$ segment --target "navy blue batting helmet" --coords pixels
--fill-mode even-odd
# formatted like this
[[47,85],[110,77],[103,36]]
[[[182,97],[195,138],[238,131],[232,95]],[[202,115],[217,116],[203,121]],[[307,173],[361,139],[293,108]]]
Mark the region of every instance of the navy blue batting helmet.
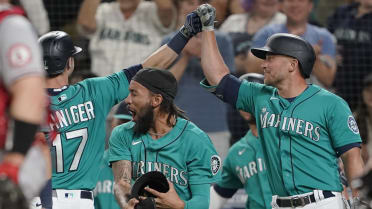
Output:
[[49,76],[52,75],[57,75],[63,73],[67,63],[68,58],[81,52],[82,50],[80,47],[74,46],[72,39],[68,34],[62,31],[54,31],[47,33],[40,37],[38,41],[41,45],[43,50],[44,68]]
[[295,58],[299,61],[300,66],[300,70],[302,74],[305,78],[309,78],[313,68],[315,62],[316,56],[313,48],[310,43],[300,37],[296,35],[285,33],[278,33],[271,36],[267,41],[266,45],[261,48],[254,48],[250,51],[257,57],[262,59],[266,59],[266,54],[269,52],[273,54],[284,55],[289,56]]

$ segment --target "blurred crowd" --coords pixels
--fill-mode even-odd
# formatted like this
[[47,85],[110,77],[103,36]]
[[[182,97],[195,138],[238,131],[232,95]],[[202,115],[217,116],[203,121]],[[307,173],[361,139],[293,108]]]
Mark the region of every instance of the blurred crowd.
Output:
[[[363,160],[367,163],[372,153],[372,0],[335,0],[331,1],[311,0],[42,0],[14,0],[13,4],[23,7],[29,19],[39,35],[52,30],[62,30],[72,35],[75,43],[86,50],[76,60],[76,70],[70,79],[72,83],[95,76],[105,76],[142,61],[171,38],[173,33],[185,22],[186,15],[196,9],[200,4],[209,3],[217,9],[216,36],[219,49],[226,64],[233,75],[240,76],[246,73],[263,73],[260,66],[262,62],[253,56],[248,49],[252,47],[262,47],[271,34],[284,32],[299,35],[312,44],[317,56],[313,72],[308,82],[321,86],[345,99],[354,113],[363,142],[362,153]],[[228,106],[200,87],[199,82],[204,78],[201,68],[200,58],[201,54],[201,36],[197,35],[191,39],[180,56],[169,69],[176,77],[179,83],[179,91],[175,100],[177,105],[186,112],[189,118],[210,136],[222,159],[226,157],[228,148],[246,134],[249,128],[247,122],[240,116],[239,112]],[[108,124],[114,118],[109,117]]]

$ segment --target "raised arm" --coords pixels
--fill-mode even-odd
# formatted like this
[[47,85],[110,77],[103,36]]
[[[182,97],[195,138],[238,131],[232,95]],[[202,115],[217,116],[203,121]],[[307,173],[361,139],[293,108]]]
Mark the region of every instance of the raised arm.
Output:
[[114,183],[115,181],[114,188],[114,194],[117,201],[120,207],[123,209],[127,208],[129,200],[129,197],[131,189],[131,172],[132,174],[131,162],[127,160],[119,160],[121,161],[117,161],[112,164],[112,168],[114,176]]
[[84,0],[80,8],[77,20],[78,27],[83,31],[89,33],[94,33],[96,29],[96,21],[95,17],[97,9],[101,1],[102,0]]
[[197,12],[201,20],[202,26],[202,43],[201,58],[201,62],[204,74],[210,85],[214,86],[218,84],[222,78],[230,72],[223,59],[219,51],[217,44],[215,35],[213,29],[214,31],[215,10],[210,4],[204,4],[198,7]]
[[191,38],[199,32],[201,31],[200,19],[197,14],[193,12],[187,15],[185,23],[179,30],[171,39],[167,44],[162,46],[149,57],[146,59],[142,65],[144,68],[149,67],[157,68],[162,69],[167,69],[171,64],[178,56]]

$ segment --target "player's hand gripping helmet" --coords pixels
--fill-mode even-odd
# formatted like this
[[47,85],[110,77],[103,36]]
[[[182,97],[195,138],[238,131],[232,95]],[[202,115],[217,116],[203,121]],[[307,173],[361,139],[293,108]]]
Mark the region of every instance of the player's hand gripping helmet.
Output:
[[316,56],[313,48],[310,43],[298,36],[292,34],[284,33],[278,33],[271,36],[267,41],[266,45],[261,48],[252,48],[251,51],[255,56],[261,59],[266,59],[266,54],[269,52],[273,54],[289,56],[295,58],[299,61],[300,66],[300,70],[304,78],[309,78],[313,68],[315,62]]
[[43,53],[44,64],[44,68],[49,76],[56,75],[63,73],[67,63],[68,58],[72,56],[77,54],[83,50],[80,47],[74,46],[72,39],[68,34],[62,31],[53,31],[48,33],[47,33],[40,37],[38,41],[42,47]]
[[[169,189],[169,185],[167,180],[164,174],[160,172],[156,171],[152,171],[145,174],[141,176],[137,179],[132,187],[131,192],[130,198],[135,198],[139,200],[139,202],[135,207],[135,209],[156,209],[156,206],[154,198],[155,198],[152,194],[148,192],[143,188],[148,187],[149,187],[159,192],[166,193]],[[148,197],[144,200],[140,200],[139,196]]]

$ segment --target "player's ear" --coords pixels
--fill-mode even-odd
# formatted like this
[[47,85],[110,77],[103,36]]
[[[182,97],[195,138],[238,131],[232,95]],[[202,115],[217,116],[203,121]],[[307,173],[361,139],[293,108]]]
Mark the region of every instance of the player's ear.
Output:
[[290,62],[290,67],[289,71],[292,72],[294,72],[298,67],[299,69],[299,63],[297,59],[291,59]]
[[161,95],[162,94],[154,94],[151,99],[152,100],[151,103],[154,108],[160,106],[161,102],[162,104],[163,98]]

